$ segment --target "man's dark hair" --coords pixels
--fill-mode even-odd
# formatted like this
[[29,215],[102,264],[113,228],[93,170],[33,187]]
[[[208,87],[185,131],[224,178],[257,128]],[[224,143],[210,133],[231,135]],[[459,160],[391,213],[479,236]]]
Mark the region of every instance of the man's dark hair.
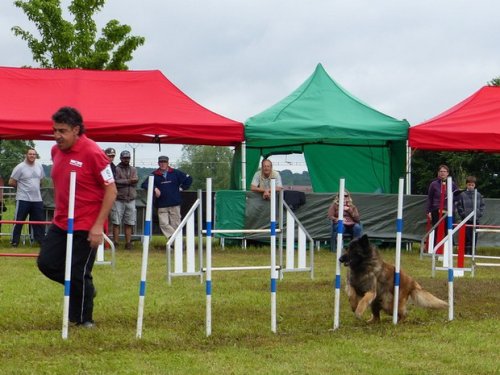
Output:
[[57,112],[53,114],[52,119],[55,123],[67,124],[72,128],[79,125],[80,129],[78,135],[82,135],[85,131],[83,120],[82,116],[78,110],[72,107],[65,106],[67,107],[61,107]]

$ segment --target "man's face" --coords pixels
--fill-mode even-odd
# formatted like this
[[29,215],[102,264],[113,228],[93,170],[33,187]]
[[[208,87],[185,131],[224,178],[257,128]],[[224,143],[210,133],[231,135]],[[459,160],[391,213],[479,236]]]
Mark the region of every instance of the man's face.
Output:
[[60,150],[69,150],[77,140],[79,138],[78,133],[81,127],[77,126],[71,127],[70,125],[62,123],[53,123],[53,130],[54,138],[56,142],[57,146]]
[[26,159],[28,163],[33,164],[35,161],[37,157],[37,154],[35,150],[29,150],[27,153]]
[[475,183],[473,182],[467,182],[466,185],[467,190],[469,191],[473,191],[475,188]]
[[107,154],[108,159],[110,163],[113,163],[115,156],[116,155],[111,154]]
[[271,162],[267,161],[265,161],[262,165],[262,170],[264,175],[267,177],[271,174],[272,169],[272,165]]
[[448,177],[449,173],[448,170],[444,168],[440,168],[438,172],[438,178],[442,179],[440,180],[444,180]]
[[122,164],[125,164],[123,165],[128,166],[130,162],[130,157],[121,157],[120,159]]
[[169,162],[167,161],[160,161],[158,162],[160,170],[165,171],[163,170],[167,170],[169,166]]

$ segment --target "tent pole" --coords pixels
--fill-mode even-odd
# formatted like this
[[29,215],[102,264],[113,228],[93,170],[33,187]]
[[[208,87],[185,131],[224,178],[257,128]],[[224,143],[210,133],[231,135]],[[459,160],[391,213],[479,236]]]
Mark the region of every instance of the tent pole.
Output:
[[242,162],[241,171],[241,190],[245,191],[246,189],[246,143],[244,140],[241,145],[241,164]]
[[409,146],[408,141],[406,141],[406,170],[407,168],[406,175],[406,193],[407,195],[411,195],[411,161],[412,157],[411,153],[411,149]]

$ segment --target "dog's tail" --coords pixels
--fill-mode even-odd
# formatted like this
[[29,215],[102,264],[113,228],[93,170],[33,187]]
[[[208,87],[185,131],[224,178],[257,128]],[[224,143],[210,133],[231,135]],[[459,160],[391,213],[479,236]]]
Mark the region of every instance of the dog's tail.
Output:
[[416,283],[415,287],[411,293],[411,297],[413,301],[417,306],[427,308],[439,309],[443,309],[448,307],[448,303],[438,298],[429,292],[425,290],[417,283]]

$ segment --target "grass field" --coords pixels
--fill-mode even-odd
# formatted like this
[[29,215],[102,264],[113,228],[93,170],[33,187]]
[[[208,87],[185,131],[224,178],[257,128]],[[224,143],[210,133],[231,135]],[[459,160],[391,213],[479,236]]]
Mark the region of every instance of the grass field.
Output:
[[[333,332],[334,255],[323,249],[315,254],[316,268],[314,281],[307,274],[288,273],[277,285],[278,332],[274,335],[270,329],[270,314],[269,271],[213,272],[212,337],[205,337],[205,290],[198,278],[174,278],[171,287],[166,282],[166,263],[164,250],[159,245],[150,250],[143,333],[142,340],[135,337],[142,251],[138,243],[133,251],[118,250],[116,268],[108,266],[94,266],[94,280],[98,291],[94,313],[97,326],[93,329],[70,327],[68,340],[61,340],[63,287],[47,279],[38,272],[34,258],[0,258],[0,374],[333,374],[500,374],[500,342],[500,274],[498,268],[478,268],[475,277],[455,278],[455,320],[448,322],[448,310],[430,311],[411,306],[408,320],[393,326],[391,317],[386,315],[379,325],[370,325],[355,318],[348,305],[342,282],[340,328]],[[402,266],[427,289],[443,299],[447,299],[447,280],[445,272],[439,272],[435,279],[431,278],[431,258],[420,259],[417,251],[402,253]],[[269,264],[269,248],[215,248],[212,266],[261,265]],[[392,263],[395,250],[383,250],[383,257]],[[11,252],[7,240],[2,240],[0,252]],[[18,252],[38,252],[35,248],[21,248]]]

